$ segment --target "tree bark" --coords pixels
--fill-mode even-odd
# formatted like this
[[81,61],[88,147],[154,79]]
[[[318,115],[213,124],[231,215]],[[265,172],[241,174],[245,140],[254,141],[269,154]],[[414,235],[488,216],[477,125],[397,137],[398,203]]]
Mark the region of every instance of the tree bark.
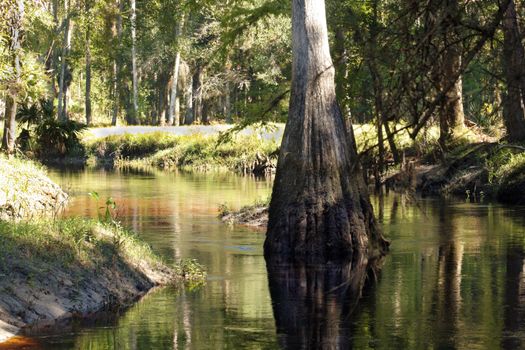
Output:
[[503,65],[507,88],[507,92],[504,97],[503,106],[503,111],[504,121],[507,131],[508,140],[515,142],[525,141],[525,112],[524,108],[525,86],[525,51],[521,40],[522,36],[517,19],[516,9],[514,1],[511,1],[507,9],[503,23],[504,40],[503,47]]
[[440,140],[441,146],[445,149],[448,142],[456,138],[463,128],[465,124],[463,102],[463,90],[462,77],[460,72],[462,65],[462,46],[460,40],[460,34],[457,22],[458,22],[459,6],[457,0],[445,0],[443,3],[445,13],[444,16],[444,39],[445,49],[443,59],[443,66],[441,88],[445,90],[448,84],[453,83],[453,86],[446,93],[440,113]]
[[113,82],[112,90],[113,100],[112,123],[113,127],[117,125],[118,117],[120,110],[120,57],[119,57],[121,45],[122,33],[122,22],[123,0],[117,0],[116,3],[117,10],[117,14],[115,18],[113,18],[112,29],[112,35],[114,44],[117,48],[113,54],[112,60]]
[[224,96],[223,107],[223,113],[225,120],[226,124],[232,124],[233,122],[232,114],[231,109],[231,105],[230,88],[229,83],[226,88],[226,91]]
[[92,124],[92,117],[91,94],[91,46],[91,29],[90,6],[90,1],[86,0],[85,6],[87,26],[86,24],[86,51],[85,55],[86,65],[85,98],[85,111],[86,123],[88,126]]
[[379,232],[358,162],[356,150],[351,146],[341,111],[336,100],[333,63],[330,56],[324,0],[292,0],[292,15],[293,51],[292,85],[289,115],[282,142],[270,207],[268,229],[265,244],[265,254],[267,258],[281,256],[311,259],[333,259],[353,257],[365,257],[383,253],[387,245]]
[[170,89],[169,84],[169,75],[164,73],[160,76],[159,83],[159,110],[158,125],[164,126],[166,123],[167,108],[169,108],[168,103],[168,93]]
[[194,75],[192,81],[192,90],[193,88],[192,95],[192,108],[193,114],[192,121],[195,122],[200,121],[202,114],[202,84],[203,68],[201,64],[197,63]]
[[168,116],[168,125],[178,125],[179,123],[178,119],[175,116],[175,110],[177,98],[178,79],[179,75],[180,65],[180,52],[177,52],[176,55],[174,67],[173,71],[172,84],[171,89],[170,102]]
[[178,96],[177,96],[179,76],[181,60],[181,54],[179,46],[179,37],[181,32],[184,25],[184,17],[182,17],[177,27],[176,33],[176,37],[177,51],[175,56],[175,60],[173,72],[173,85],[172,83],[170,102],[168,117],[168,125],[179,125],[180,121],[180,117],[175,116],[176,109],[176,105],[178,101]]
[[15,150],[16,132],[16,117],[17,105],[16,96],[9,94],[6,99],[6,108],[5,121],[4,132],[2,140],[2,149],[9,155],[14,154]]
[[131,55],[132,61],[132,88],[133,108],[132,112],[133,114],[131,120],[133,124],[136,124],[138,120],[138,84],[137,58],[136,47],[136,0],[131,0],[131,13],[130,17],[131,27],[132,49]]
[[185,119],[184,123],[185,125],[189,125],[193,124],[194,120],[193,103],[193,78],[190,73],[187,80],[188,80],[186,92],[185,96],[186,104]]
[[66,75],[68,72],[67,62],[69,54],[71,42],[71,22],[69,9],[70,1],[68,0],[64,0],[64,8],[65,24],[63,41],[62,45],[61,64],[61,69],[59,83],[58,106],[58,115],[60,120],[64,121],[68,119],[67,112],[67,86]]
[[16,5],[11,8],[8,16],[9,26],[9,54],[14,74],[12,81],[6,95],[6,106],[4,130],[2,141],[2,148],[9,156],[15,153],[17,102],[21,81],[21,65],[20,58],[21,46],[23,38],[23,30],[22,26],[25,13],[24,0],[17,0]]

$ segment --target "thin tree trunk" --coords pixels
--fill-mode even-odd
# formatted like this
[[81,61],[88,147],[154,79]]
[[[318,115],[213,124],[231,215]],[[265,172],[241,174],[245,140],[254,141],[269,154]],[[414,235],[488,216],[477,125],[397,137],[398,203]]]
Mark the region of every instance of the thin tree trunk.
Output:
[[131,119],[133,124],[136,124],[138,120],[138,109],[139,111],[138,102],[138,73],[137,69],[136,36],[136,0],[131,0],[131,14],[130,18],[131,24],[132,50],[132,71],[133,109],[133,115]]
[[503,110],[504,122],[506,127],[509,140],[515,142],[525,141],[525,112],[524,107],[525,85],[525,72],[523,67],[525,64],[525,51],[521,40],[522,36],[517,19],[516,9],[514,1],[511,1],[507,9],[503,23],[504,40],[503,47],[503,66],[506,79],[507,91],[503,102],[504,106]]
[[373,13],[373,18],[370,25],[370,46],[368,50],[369,56],[367,60],[372,79],[374,91],[375,103],[376,125],[378,144],[378,158],[374,176],[376,189],[381,188],[381,177],[384,172],[385,156],[385,152],[383,130],[384,110],[383,91],[381,79],[376,60],[378,53],[378,45],[377,41],[378,31],[378,2],[377,0],[372,3]]
[[175,99],[174,112],[174,121],[173,125],[179,126],[181,124],[180,103],[180,96],[177,95]]
[[203,69],[201,64],[197,63],[195,72],[193,76],[192,83],[193,90],[192,93],[193,101],[192,105],[193,115],[192,121],[197,122],[201,120],[202,114],[202,75]]
[[465,123],[463,101],[463,90],[462,77],[460,73],[462,62],[462,46],[460,40],[460,36],[459,29],[456,23],[459,11],[458,0],[445,0],[443,3],[445,14],[445,22],[444,38],[445,48],[443,62],[442,82],[441,86],[444,90],[452,81],[451,79],[455,80],[452,88],[448,90],[443,101],[443,105],[440,115],[440,142],[443,149],[446,149],[447,143],[457,137],[463,128]]
[[66,96],[67,92],[66,91],[67,88],[66,75],[68,73],[67,62],[69,54],[71,39],[70,34],[71,36],[71,23],[69,9],[69,0],[64,0],[64,8],[65,24],[61,58],[61,69],[59,83],[58,106],[58,113],[59,119],[63,121],[67,120],[67,106],[65,106]]
[[2,141],[2,149],[10,155],[15,153],[16,129],[16,119],[18,92],[18,87],[21,83],[21,64],[20,59],[21,45],[23,38],[23,30],[22,26],[25,13],[24,0],[16,0],[16,6],[10,7],[9,20],[9,28],[10,32],[9,43],[9,53],[11,57],[11,62],[14,74],[14,78],[12,82],[11,87],[7,92],[6,97],[6,106],[4,130]]
[[201,107],[202,113],[201,122],[203,125],[207,125],[209,124],[209,120],[210,102],[211,102],[209,99],[205,101],[202,101],[202,109]]
[[266,258],[279,257],[315,259],[343,259],[354,258],[358,261],[365,260],[371,255],[381,255],[387,244],[382,238],[374,217],[368,194],[357,158],[357,152],[350,145],[343,116],[336,100],[333,65],[330,55],[324,0],[292,0],[293,61],[292,70],[292,85],[289,116],[282,142],[270,207],[268,229],[265,244]]
[[176,55],[174,67],[173,71],[172,84],[171,89],[170,102],[168,116],[168,125],[174,125],[174,122],[177,126],[180,121],[174,116],[175,112],[175,106],[177,98],[178,79],[179,75],[181,57],[180,56],[180,52],[177,52]]
[[169,100],[169,93],[170,89],[169,84],[169,78],[164,73],[160,82],[160,98],[159,121],[159,125],[164,126],[166,123],[167,109],[170,107],[168,106]]
[[179,118],[175,117],[175,112],[177,100],[177,93],[179,77],[180,68],[181,60],[181,54],[179,46],[179,37],[181,34],[184,24],[184,16],[182,16],[176,30],[176,37],[175,39],[177,47],[177,51],[175,56],[175,60],[173,72],[173,85],[172,83],[170,102],[168,117],[168,125],[179,125]]
[[186,98],[185,96],[186,104],[185,120],[184,125],[189,125],[193,124],[194,120],[193,103],[193,78],[190,73],[188,76],[187,83]]
[[2,148],[8,155],[14,154],[15,149],[16,133],[16,115],[17,107],[16,96],[9,94],[6,99],[6,112],[5,119],[4,132],[2,142]]
[[224,97],[223,112],[225,119],[226,123],[228,124],[232,124],[233,122],[232,114],[231,109],[231,99],[230,95],[231,93],[230,89],[230,85],[228,82],[226,85],[226,89]]
[[[370,39],[369,56],[367,59],[369,69],[371,74],[374,92],[376,116],[377,119],[376,124],[378,136],[379,153],[378,168],[379,175],[381,176],[385,169],[385,153],[383,129],[385,129],[391,152],[396,163],[399,163],[399,154],[389,127],[387,114],[385,110],[385,101],[383,93],[383,84],[379,69],[377,65],[377,58],[380,53],[380,49],[378,45],[379,24],[378,1],[376,0],[373,4],[374,17],[370,29],[371,35]],[[376,178],[376,187],[379,187],[381,183],[380,178]]]
[[86,28],[86,53],[85,55],[86,63],[85,100],[85,109],[86,123],[88,126],[92,124],[92,117],[91,94],[91,47],[90,49],[91,41],[91,28],[90,1],[86,0],[85,6],[86,14],[86,19],[87,23]]
[[[51,45],[48,50],[46,62],[45,61],[46,70],[50,78],[49,81],[49,103],[53,104],[54,100],[57,96],[56,84],[57,74],[57,70],[58,51],[56,46],[56,40],[54,39],[51,43]],[[60,27],[58,17],[58,0],[54,0],[50,3],[53,18],[54,26],[54,33],[58,33]]]
[[120,110],[120,56],[119,58],[120,52],[122,36],[122,22],[123,0],[117,0],[116,4],[118,9],[116,18],[113,19],[112,30],[113,42],[117,48],[113,54],[113,62],[112,66],[113,74],[113,100],[112,123],[113,127],[117,125],[118,117]]

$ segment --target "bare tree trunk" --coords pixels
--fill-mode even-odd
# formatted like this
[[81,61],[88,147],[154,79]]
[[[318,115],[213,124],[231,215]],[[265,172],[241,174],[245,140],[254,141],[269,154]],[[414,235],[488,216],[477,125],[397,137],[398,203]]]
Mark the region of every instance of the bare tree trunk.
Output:
[[209,123],[209,117],[210,105],[211,101],[209,99],[205,101],[202,101],[202,106],[201,111],[202,109],[201,123],[205,125],[208,125]]
[[315,259],[331,259],[346,258],[366,259],[371,255],[381,255],[387,246],[378,229],[358,162],[356,150],[351,146],[341,111],[336,100],[333,65],[330,55],[324,0],[292,0],[293,61],[292,72],[292,85],[289,116],[282,142],[270,207],[268,229],[265,244],[266,258],[279,257]]
[[19,85],[21,84],[21,64],[20,60],[21,44],[23,40],[23,30],[22,26],[25,13],[24,0],[17,0],[16,5],[10,8],[8,17],[10,34],[9,41],[9,54],[14,74],[14,78],[6,95],[6,106],[4,130],[2,141],[2,149],[10,155],[15,153],[16,127],[16,119],[18,92]]
[[91,94],[91,47],[90,49],[91,41],[91,26],[90,1],[86,0],[85,6],[87,26],[86,27],[86,51],[85,55],[86,63],[85,100],[85,108],[86,124],[91,126],[92,122],[92,117]]
[[64,0],[64,8],[65,24],[61,58],[61,68],[59,84],[58,105],[58,113],[59,119],[63,121],[67,120],[67,104],[66,106],[67,86],[66,75],[68,72],[67,62],[69,54],[71,42],[71,22],[69,9],[70,5],[70,0]]
[[170,102],[168,116],[168,125],[178,124],[179,123],[178,119],[174,117],[175,111],[175,106],[177,98],[178,79],[179,75],[181,57],[180,56],[180,52],[177,52],[176,55],[173,73],[171,91]]
[[179,46],[179,37],[182,31],[184,24],[184,16],[182,16],[176,30],[176,37],[177,51],[175,56],[175,60],[173,72],[173,85],[172,83],[170,102],[168,118],[168,125],[179,125],[179,117],[175,117],[176,104],[178,100],[177,93],[179,77],[180,68],[181,60],[181,54]]
[[[47,54],[47,58],[45,64],[46,71],[47,71],[50,78],[49,81],[49,95],[48,99],[49,103],[53,105],[54,100],[57,96],[56,84],[57,74],[57,64],[58,52],[55,40],[52,40],[49,48]],[[59,28],[60,27],[58,17],[58,0],[54,0],[50,3],[51,7],[51,13],[53,17],[54,27],[54,32],[58,34]]]
[[186,103],[185,120],[184,124],[189,125],[193,124],[194,120],[193,103],[193,78],[190,73],[188,77],[188,78],[186,94]]
[[201,64],[197,62],[195,72],[192,79],[193,85],[193,89],[192,93],[193,101],[192,105],[193,115],[192,119],[194,123],[201,120],[202,114],[202,78],[203,68]]
[[525,112],[524,108],[525,86],[525,71],[523,67],[525,64],[525,51],[521,40],[522,36],[517,18],[515,3],[512,0],[507,9],[503,23],[504,40],[503,47],[503,66],[506,79],[507,91],[503,103],[504,107],[503,110],[504,122],[507,130],[507,134],[510,141],[525,141]]
[[388,124],[388,117],[385,108],[385,101],[383,87],[383,83],[377,63],[377,58],[380,54],[380,49],[378,43],[379,25],[378,0],[373,1],[373,19],[370,28],[371,35],[368,52],[369,56],[367,59],[369,69],[371,74],[374,92],[374,96],[376,116],[376,123],[378,138],[378,147],[379,157],[377,169],[378,173],[376,177],[376,188],[381,185],[380,177],[383,173],[385,169],[385,153],[383,127],[386,132],[387,140],[395,162],[399,164],[399,153],[396,146]]
[[130,18],[131,24],[132,50],[132,71],[133,107],[133,115],[131,119],[133,124],[136,124],[138,120],[138,109],[139,111],[138,102],[138,73],[137,69],[136,38],[136,0],[131,0],[131,14]]
[[112,123],[113,127],[117,125],[118,117],[120,110],[120,56],[119,58],[120,52],[122,36],[122,22],[123,0],[116,0],[117,13],[116,18],[113,19],[112,30],[113,42],[118,49],[113,53],[113,61],[112,65],[113,75],[113,100]]
[[8,155],[14,154],[15,149],[16,133],[16,118],[17,104],[16,97],[9,94],[6,99],[6,112],[5,119],[4,132],[2,140],[2,148]]
[[458,0],[445,0],[443,3],[445,13],[444,30],[444,42],[445,48],[443,62],[442,81],[441,86],[443,90],[452,82],[451,79],[455,80],[452,88],[448,90],[445,96],[440,116],[440,140],[441,146],[445,149],[448,141],[453,140],[464,127],[465,123],[464,117],[463,96],[463,87],[461,74],[459,74],[462,64],[462,46],[460,40],[460,35],[457,23],[457,18],[459,11]]
[[170,88],[169,83],[170,78],[165,75],[167,74],[163,74],[159,82],[159,122],[158,120],[159,125],[163,126],[166,124],[167,108],[169,108],[168,104],[168,100],[169,96],[168,96]]
[[231,93],[230,89],[230,85],[231,84],[227,83],[224,97],[223,112],[225,119],[226,123],[228,124],[232,124],[233,122],[232,114],[231,109],[231,99],[230,95]]
[[175,99],[174,112],[174,125],[179,126],[181,122],[180,119],[181,119],[180,108],[180,96],[177,96]]

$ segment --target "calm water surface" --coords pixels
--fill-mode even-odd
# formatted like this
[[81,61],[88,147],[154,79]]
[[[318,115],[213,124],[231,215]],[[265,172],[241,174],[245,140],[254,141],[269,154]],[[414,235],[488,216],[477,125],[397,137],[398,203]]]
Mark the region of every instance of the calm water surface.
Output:
[[473,204],[460,201],[424,200],[414,201],[396,194],[373,198],[376,213],[392,243],[391,252],[385,260],[377,284],[365,288],[361,300],[357,303],[362,284],[351,280],[359,274],[347,266],[316,267],[294,266],[281,272],[270,268],[270,282],[262,251],[264,233],[222,224],[217,218],[217,208],[222,202],[237,207],[266,197],[271,191],[271,181],[228,175],[171,174],[155,172],[109,172],[101,171],[53,172],[51,176],[72,193],[73,198],[68,215],[96,216],[97,205],[86,193],[96,190],[102,199],[111,196],[117,202],[122,223],[136,230],[160,254],[172,261],[182,258],[195,258],[208,267],[209,280],[206,286],[192,290],[158,289],[120,315],[102,315],[88,321],[64,325],[29,336],[27,349],[275,349],[281,348],[430,349],[514,349],[525,348],[525,208],[508,208],[494,204]]

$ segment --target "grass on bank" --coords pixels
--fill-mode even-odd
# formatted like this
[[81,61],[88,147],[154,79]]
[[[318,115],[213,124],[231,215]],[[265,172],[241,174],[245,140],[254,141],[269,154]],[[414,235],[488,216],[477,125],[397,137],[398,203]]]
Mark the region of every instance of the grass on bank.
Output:
[[188,280],[201,280],[205,278],[205,273],[202,267],[194,261],[183,261],[175,266],[169,266],[159,257],[154,253],[148,245],[139,239],[137,235],[115,224],[80,218],[67,218],[58,220],[43,219],[39,220],[17,222],[7,221],[0,221],[0,273],[3,278],[8,278],[13,273],[25,275],[30,279],[40,280],[53,271],[60,271],[67,274],[73,280],[81,280],[88,274],[104,269],[112,270],[116,264],[123,264],[138,271],[148,272],[155,271],[162,271],[167,275],[173,276],[174,280],[181,278]]
[[220,144],[218,136],[207,136],[200,134],[177,136],[166,133],[156,132],[148,134],[126,134],[88,141],[86,147],[89,156],[99,161],[112,161],[117,166],[153,166],[166,169],[180,168],[180,169],[206,171],[223,169],[240,172],[246,172],[251,170],[260,162],[275,162],[279,145],[275,141],[262,139],[255,135],[240,135]]
[[42,165],[35,162],[23,159],[12,158],[8,158],[0,153],[0,219],[19,219],[36,217],[44,215],[57,215],[67,201],[67,194],[47,177],[46,170]]

